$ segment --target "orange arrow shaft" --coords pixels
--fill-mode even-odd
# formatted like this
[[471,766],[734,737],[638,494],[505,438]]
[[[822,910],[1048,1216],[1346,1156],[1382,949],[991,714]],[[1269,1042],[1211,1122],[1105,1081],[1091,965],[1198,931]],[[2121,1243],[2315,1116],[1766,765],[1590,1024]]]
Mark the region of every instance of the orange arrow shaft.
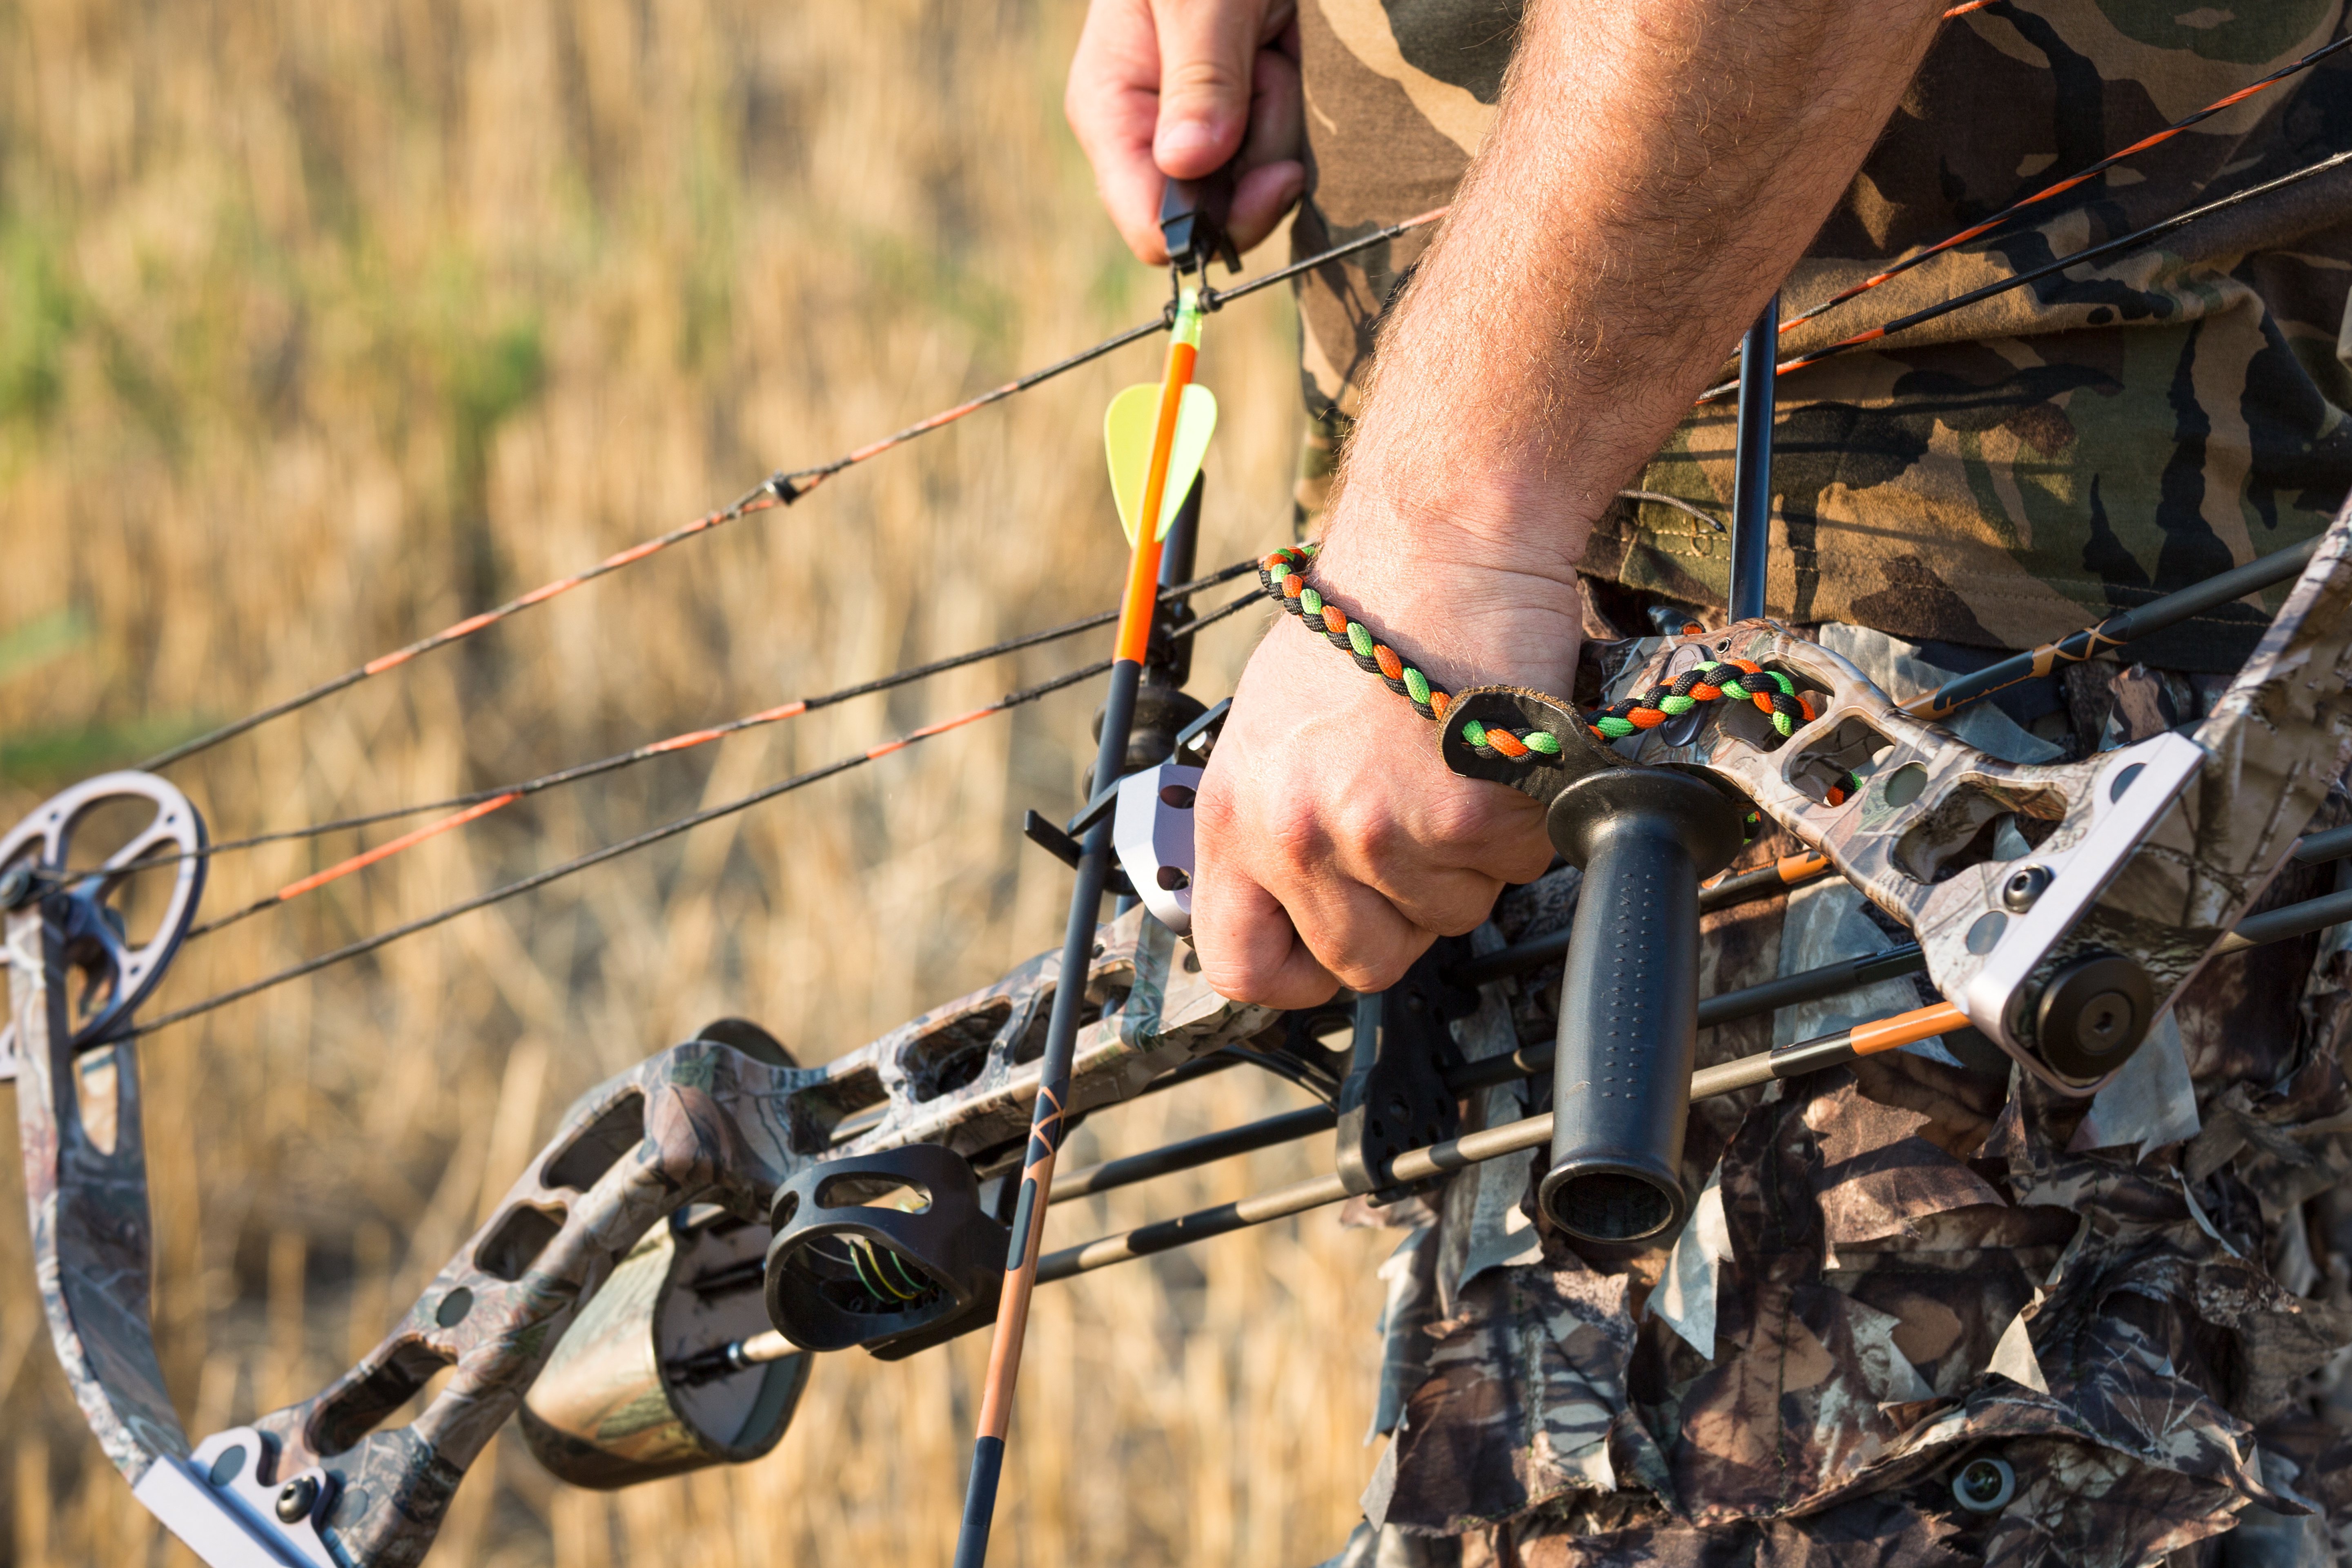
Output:
[[1129,564],[1114,654],[1116,659],[1143,662],[1156,610],[1159,572],[1162,549],[1158,524],[1165,495],[1184,389],[1191,384],[1198,349],[1180,337],[1170,347],[1144,489]]

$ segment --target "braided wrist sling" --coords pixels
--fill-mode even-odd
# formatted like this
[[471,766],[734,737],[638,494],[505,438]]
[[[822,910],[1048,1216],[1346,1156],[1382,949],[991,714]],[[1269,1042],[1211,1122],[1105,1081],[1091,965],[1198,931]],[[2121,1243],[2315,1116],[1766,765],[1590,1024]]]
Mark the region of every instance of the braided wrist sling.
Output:
[[[1719,701],[1749,702],[1767,714],[1776,733],[1784,738],[1818,716],[1811,698],[1784,675],[1741,658],[1702,662],[1667,682],[1582,716],[1592,737],[1602,744],[1647,730],[1702,705]],[[1442,722],[1453,698],[1304,580],[1318,546],[1305,544],[1272,552],[1259,562],[1259,576],[1266,595],[1407,700],[1426,719]],[[1540,730],[1517,731],[1471,721],[1463,726],[1462,739],[1482,757],[1517,760],[1559,754],[1559,739]],[[1832,805],[1841,804],[1843,792],[1832,791]]]

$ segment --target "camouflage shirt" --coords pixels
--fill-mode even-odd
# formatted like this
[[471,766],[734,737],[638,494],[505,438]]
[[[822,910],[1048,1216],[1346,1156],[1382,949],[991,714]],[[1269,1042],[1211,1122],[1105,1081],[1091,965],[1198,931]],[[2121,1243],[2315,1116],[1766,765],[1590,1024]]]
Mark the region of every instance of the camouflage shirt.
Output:
[[[2024,288],[1780,381],[1769,613],[1799,622],[1847,621],[1907,638],[1997,648],[2030,646],[2316,533],[2352,485],[2352,171],[2341,171],[2208,219],[2105,266]],[[2339,36],[2344,0],[2277,0],[2230,9],[2177,0],[2010,0],[1948,21],[1887,130],[1782,294],[1792,313],[2168,125]],[[1311,180],[1293,243],[1301,256],[1445,203],[1490,124],[1519,12],[1516,0],[1305,0],[1300,12]],[[2210,119],[1953,254],[1942,257],[1785,336],[1784,358],[2352,147],[2352,58],[2337,57]],[[1317,271],[1302,288],[1305,386],[1314,421],[1299,488],[1303,523],[1319,509],[1394,282],[1429,240],[1425,230]],[[1690,603],[1721,605],[1727,584],[1728,536],[1665,504],[1620,502],[1594,530],[1586,571]],[[1637,484],[1720,513],[1731,491],[1733,417],[1728,400],[1702,408],[1674,433]],[[2135,649],[2149,662],[2194,671],[2235,668],[2267,617],[2241,603]]]

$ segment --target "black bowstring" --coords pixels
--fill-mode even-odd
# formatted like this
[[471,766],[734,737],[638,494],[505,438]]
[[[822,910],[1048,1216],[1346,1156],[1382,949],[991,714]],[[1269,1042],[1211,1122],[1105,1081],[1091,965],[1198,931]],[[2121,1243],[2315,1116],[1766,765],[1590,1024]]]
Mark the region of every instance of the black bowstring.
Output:
[[[2187,209],[2117,238],[2089,247],[2022,273],[1988,284],[1940,302],[1893,319],[1867,332],[1779,362],[1775,374],[1808,367],[1853,349],[1870,346],[1903,331],[1957,311],[1999,294],[2051,278],[2074,268],[2103,261],[2137,248],[2213,214],[2274,193],[2352,163],[2352,152],[2345,152],[2239,192]],[[1703,392],[1696,401],[1705,404],[1738,391],[1737,377]]]
[[[149,1022],[108,1036],[109,1042],[140,1037],[373,951],[463,915],[531,891],[566,877],[877,760],[870,751],[855,753],[562,863],[257,980],[170,1012]],[[990,713],[1007,710],[1107,673],[1114,661],[1105,659],[1005,695],[987,710]],[[1171,639],[1183,639],[1263,600],[1255,589],[1171,633]],[[902,746],[928,737],[918,732],[902,739]]]
[[[976,410],[1034,387],[1173,326],[1172,308],[1157,319],[1138,325],[986,393],[942,415],[937,415],[815,468],[777,472],[725,508],[562,580],[567,590],[614,572],[666,547],[772,506],[789,505],[829,477]],[[151,756],[136,766],[151,773],[198,753],[464,637],[555,595],[541,588],[489,610]],[[1378,229],[1224,291],[1204,290],[1203,308],[1211,309],[1394,237],[1430,220],[1424,217]]]
[[[442,798],[211,844],[199,849],[142,859],[134,869],[142,870],[263,846],[363,827],[433,811],[457,809],[509,795],[527,795],[677,752],[637,748],[519,782]],[[1119,612],[1113,609],[894,672],[802,700],[794,717],[1076,635],[1115,622]],[[1254,557],[1160,592],[1159,600],[1165,603],[1213,587],[1257,569]],[[756,726],[755,721],[740,719],[709,726],[710,740]]]

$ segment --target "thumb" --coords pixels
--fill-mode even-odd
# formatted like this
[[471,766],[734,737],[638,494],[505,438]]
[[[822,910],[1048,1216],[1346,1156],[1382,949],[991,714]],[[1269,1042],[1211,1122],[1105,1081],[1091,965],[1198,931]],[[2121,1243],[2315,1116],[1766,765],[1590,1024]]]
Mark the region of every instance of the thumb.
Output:
[[1161,172],[1174,178],[1200,178],[1223,166],[1240,148],[1248,125],[1255,60],[1263,6],[1253,0],[1162,0],[1155,7],[1160,58],[1160,91],[1153,153]]

